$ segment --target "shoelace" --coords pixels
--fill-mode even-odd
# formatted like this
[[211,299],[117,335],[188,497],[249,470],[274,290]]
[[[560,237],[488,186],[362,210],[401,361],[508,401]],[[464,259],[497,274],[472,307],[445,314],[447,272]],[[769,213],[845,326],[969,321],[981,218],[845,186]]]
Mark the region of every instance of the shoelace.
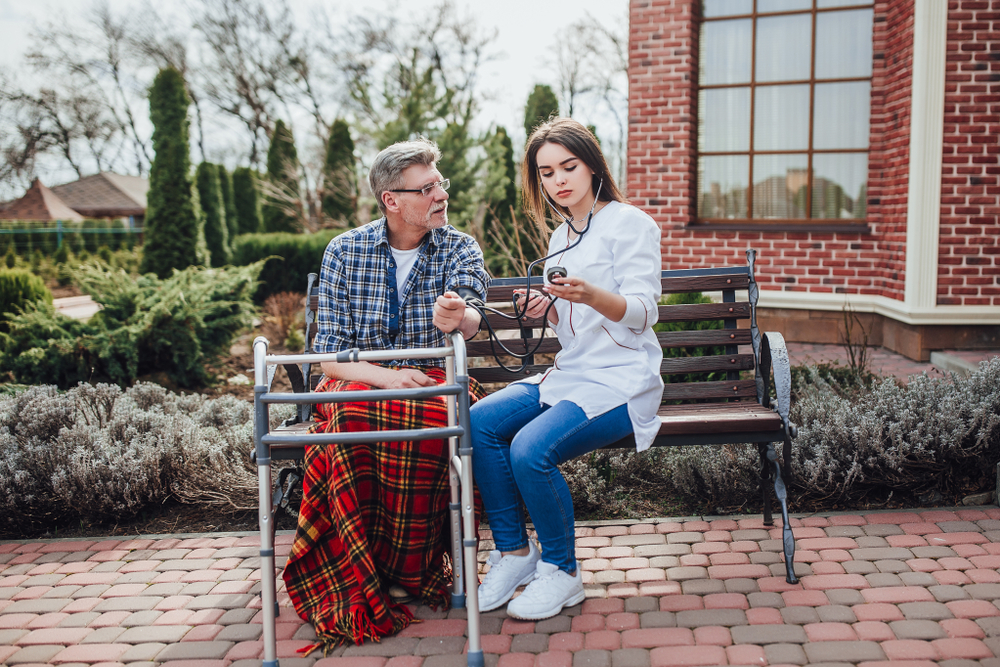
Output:
[[500,571],[505,567],[510,567],[514,561],[508,558],[503,557],[496,563],[491,565],[489,572],[485,575],[482,586],[490,590],[499,580],[499,576],[497,576],[493,576],[495,572],[499,575]]

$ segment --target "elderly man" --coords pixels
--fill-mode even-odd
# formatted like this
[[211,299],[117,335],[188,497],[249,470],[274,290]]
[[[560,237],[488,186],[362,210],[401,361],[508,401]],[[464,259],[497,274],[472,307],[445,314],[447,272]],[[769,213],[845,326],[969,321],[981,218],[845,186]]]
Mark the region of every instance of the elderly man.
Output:
[[[411,612],[388,592],[403,592],[434,606],[448,604],[449,573],[444,560],[449,543],[446,522],[449,497],[447,444],[445,440],[309,447],[306,453],[304,493],[295,540],[283,578],[298,613],[315,626],[318,642],[313,648],[329,649],[348,641],[357,643],[391,634],[410,624]],[[467,338],[479,331],[480,317],[456,292],[465,287],[484,299],[489,280],[477,242],[447,224],[448,183],[435,166],[441,155],[435,144],[423,139],[391,145],[376,156],[368,178],[383,218],[334,238],[325,252],[319,283],[318,332],[313,345],[317,353],[349,349],[376,350],[442,346],[447,332],[458,330]],[[318,429],[328,432],[408,429],[444,425],[448,421],[444,399],[327,404],[318,409]],[[384,364],[327,362],[321,366],[326,377],[316,391],[340,391],[427,386],[444,381],[443,359],[425,367],[398,360]]]

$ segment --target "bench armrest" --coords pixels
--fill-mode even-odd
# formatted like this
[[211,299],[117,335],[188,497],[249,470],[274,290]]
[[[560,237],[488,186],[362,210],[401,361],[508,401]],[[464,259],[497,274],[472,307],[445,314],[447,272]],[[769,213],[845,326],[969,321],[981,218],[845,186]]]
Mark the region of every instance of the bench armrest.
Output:
[[[769,401],[769,406],[777,412],[781,419],[787,434],[790,438],[797,436],[797,429],[789,420],[791,395],[791,386],[790,363],[786,346],[783,336],[777,332],[762,333],[761,370],[766,376],[773,368],[775,398]],[[765,387],[769,382],[769,378],[763,377]]]

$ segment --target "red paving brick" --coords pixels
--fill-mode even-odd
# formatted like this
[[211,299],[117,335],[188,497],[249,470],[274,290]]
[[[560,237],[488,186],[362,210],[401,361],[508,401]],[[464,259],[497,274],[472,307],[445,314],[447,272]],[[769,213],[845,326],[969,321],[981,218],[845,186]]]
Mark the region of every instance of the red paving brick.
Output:
[[[589,562],[588,600],[555,619],[538,623],[484,616],[483,649],[499,667],[573,667],[573,654],[589,650],[588,660],[637,660],[648,655],[650,665],[768,664],[768,655],[791,659],[800,646],[838,642],[869,659],[879,647],[893,667],[922,667],[946,661],[991,661],[999,615],[1000,547],[993,525],[983,524],[981,533],[937,522],[1000,521],[1000,509],[992,507],[793,518],[798,567],[807,567],[796,585],[787,585],[774,540],[780,538],[780,528],[763,526],[760,517],[579,526],[577,542],[580,558]],[[153,632],[171,632],[171,627],[190,628],[176,638],[199,658],[169,661],[164,667],[215,667],[239,659],[260,659],[263,643],[249,630],[226,629],[234,625],[260,623],[259,568],[228,550],[257,546],[256,536],[218,538],[206,536],[120,541],[2,543],[0,550],[8,562],[0,564],[0,629],[12,645],[0,647],[0,663],[22,649],[41,649],[48,663],[115,667],[131,644],[114,644],[118,626],[146,625]],[[399,635],[411,653],[351,658],[310,656],[302,667],[421,667],[432,658],[417,654],[417,646],[433,647],[437,638],[463,643],[467,625],[460,613],[426,612]],[[313,643],[307,626],[294,612],[279,580],[281,612],[277,629],[279,657],[297,658],[296,650]],[[105,605],[142,597],[151,583],[162,584],[152,609],[109,611]],[[681,562],[696,579],[664,581],[665,570]],[[691,532],[665,544],[635,545],[632,536],[668,536]],[[205,595],[239,601],[236,609],[202,605]],[[164,560],[197,563],[194,569],[158,571]],[[616,583],[595,584],[595,575],[613,569],[620,573],[603,580]],[[58,562],[53,559],[73,548],[83,550]],[[286,554],[292,535],[278,535]],[[882,667],[875,661],[858,663],[860,667]],[[854,563],[854,553],[873,562]],[[137,659],[164,663],[151,655]],[[181,549],[159,558],[157,552]],[[879,556],[881,548],[895,551]]]

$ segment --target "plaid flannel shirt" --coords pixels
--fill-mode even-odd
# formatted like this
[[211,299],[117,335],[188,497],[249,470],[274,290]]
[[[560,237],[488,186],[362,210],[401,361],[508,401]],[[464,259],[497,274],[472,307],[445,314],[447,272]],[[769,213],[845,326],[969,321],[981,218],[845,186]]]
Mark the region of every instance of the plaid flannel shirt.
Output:
[[[335,352],[357,347],[362,350],[380,350],[445,346],[445,335],[432,324],[434,301],[446,291],[466,286],[485,299],[490,278],[484,266],[482,252],[473,238],[448,225],[431,231],[423,240],[417,259],[399,295],[396,294],[395,261],[392,256],[386,234],[386,220],[383,218],[335,237],[325,251],[320,275],[318,306],[318,332],[312,345],[316,353]],[[395,360],[387,365],[401,365],[405,360]],[[443,365],[443,360],[433,360],[433,365]]]

